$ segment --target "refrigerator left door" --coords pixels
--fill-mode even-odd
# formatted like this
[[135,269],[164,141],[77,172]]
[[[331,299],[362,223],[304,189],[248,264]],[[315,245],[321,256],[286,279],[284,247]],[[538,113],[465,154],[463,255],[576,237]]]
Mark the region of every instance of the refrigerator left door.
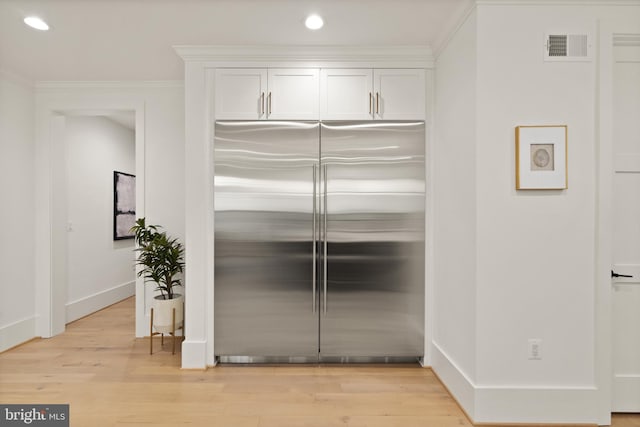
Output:
[[278,362],[315,361],[318,356],[318,321],[317,298],[314,293],[315,234],[313,225],[319,221],[314,214],[314,192],[319,156],[319,126],[318,122],[243,121],[218,121],[215,126],[215,183],[214,208],[215,212],[214,353],[224,362],[247,362],[274,361]]

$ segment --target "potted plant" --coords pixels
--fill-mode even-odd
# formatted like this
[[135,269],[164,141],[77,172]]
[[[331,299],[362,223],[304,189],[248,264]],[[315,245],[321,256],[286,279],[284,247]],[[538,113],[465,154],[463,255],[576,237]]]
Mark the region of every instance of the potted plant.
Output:
[[153,329],[162,334],[169,333],[175,336],[175,330],[182,328],[184,313],[183,307],[184,297],[176,292],[176,287],[183,286],[181,275],[184,269],[184,246],[175,238],[170,237],[157,225],[147,225],[144,217],[138,219],[131,230],[134,234],[134,238],[137,245],[136,251],[138,252],[136,264],[142,267],[137,273],[138,277],[144,277],[145,283],[153,283],[160,294],[154,297],[152,312],[151,338],[154,334]]

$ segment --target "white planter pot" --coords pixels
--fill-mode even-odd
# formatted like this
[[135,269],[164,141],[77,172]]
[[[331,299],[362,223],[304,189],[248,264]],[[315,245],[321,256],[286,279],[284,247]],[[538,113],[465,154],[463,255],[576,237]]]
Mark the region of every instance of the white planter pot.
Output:
[[169,300],[162,299],[162,296],[155,296],[153,302],[153,327],[157,332],[166,333],[175,332],[173,329],[173,310],[175,307],[175,330],[181,329],[183,324],[184,314],[184,297],[179,294],[174,294],[174,298]]

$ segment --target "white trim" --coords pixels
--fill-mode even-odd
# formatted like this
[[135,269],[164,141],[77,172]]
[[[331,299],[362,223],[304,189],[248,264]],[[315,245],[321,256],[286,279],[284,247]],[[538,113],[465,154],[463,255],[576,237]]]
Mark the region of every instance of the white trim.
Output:
[[503,423],[507,424],[518,423],[593,423],[598,418],[600,394],[598,389],[592,385],[542,386],[532,385],[479,385],[474,383],[446,353],[438,344],[434,342],[433,360],[432,369],[445,384],[449,391],[474,423]]
[[[640,38],[640,25],[632,16],[624,23],[600,22],[598,38],[596,88],[597,100],[596,109],[596,187],[596,243],[595,288],[596,302],[595,309],[596,315],[595,358],[596,378],[599,394],[597,405],[598,423],[602,425],[610,425],[613,399],[613,363],[611,329],[612,325],[612,289],[610,273],[613,260],[613,184],[614,162],[613,139],[613,116],[614,112],[613,95],[614,46],[635,45]],[[640,1],[633,4],[640,5]]]
[[86,297],[70,302],[66,303],[66,324],[93,313],[127,298],[131,296],[135,295],[135,281],[131,281],[126,283],[107,289]]
[[[138,218],[146,216],[145,212],[146,200],[146,157],[145,153],[146,129],[146,106],[143,101],[136,109],[135,118],[135,156],[136,178],[136,214]],[[144,278],[139,275],[142,267],[136,263],[135,268],[136,277],[135,286],[135,337],[146,337],[150,321],[150,313],[146,313],[146,287]]]
[[612,127],[613,109],[612,85],[613,73],[613,40],[611,31],[602,25],[598,26],[598,47],[596,51],[596,79],[595,144],[596,197],[595,204],[596,211],[595,236],[595,261],[594,265],[595,299],[595,378],[599,390],[598,415],[599,424],[607,425],[611,423],[612,393],[612,344],[611,333],[612,321],[611,304],[612,300],[610,270],[613,257],[612,246],[613,242],[612,215],[613,193],[613,150],[612,141],[613,131]]
[[341,46],[203,46],[179,45],[173,47],[178,55],[186,62],[210,62],[209,68],[230,66],[273,67],[298,67],[335,68],[340,66],[348,67],[395,68],[433,68],[433,55],[431,49],[426,46],[355,46],[351,47]]
[[39,92],[56,91],[62,91],[78,89],[91,89],[95,90],[104,89],[110,90],[119,89],[134,89],[157,88],[179,88],[184,87],[184,82],[180,80],[168,80],[166,81],[40,81],[36,82],[34,86]]
[[[640,395],[640,375],[634,374],[628,374],[626,375],[614,375],[613,382],[614,383],[613,392],[614,397],[612,411],[615,412],[637,412],[637,396]],[[621,397],[617,396],[618,393],[625,395]]]
[[30,340],[37,336],[35,335],[36,317],[30,317],[25,319],[0,327],[0,353],[6,350]]
[[[136,117],[136,199],[137,215],[141,217],[145,215],[145,194],[144,187],[145,165],[144,147],[145,141],[145,101],[144,88],[131,88],[125,92],[100,90],[106,88],[87,81],[86,84],[75,88],[79,91],[61,87],[53,91],[42,88],[36,89],[36,135],[35,139],[36,161],[36,212],[35,237],[36,241],[35,272],[36,313],[36,336],[50,337],[60,332],[60,326],[66,323],[65,300],[60,301],[60,295],[66,295],[66,284],[54,279],[54,269],[53,260],[55,254],[57,265],[62,265],[66,256],[66,250],[59,247],[54,247],[53,230],[67,225],[54,223],[53,195],[61,190],[52,187],[52,172],[56,166],[55,145],[60,143],[51,129],[56,116],[70,112],[74,114],[99,110],[134,110]],[[136,284],[136,336],[144,336],[150,323],[144,314],[144,285],[139,278]],[[74,96],[68,96],[72,92]]]
[[435,70],[426,70],[425,83],[426,100],[425,113],[425,177],[426,181],[425,208],[425,265],[424,338],[424,360],[423,365],[431,365],[433,356],[431,342],[434,336],[435,310],[435,233],[436,226],[435,215],[435,158],[434,154],[435,146],[435,122],[434,118],[435,108]]
[[[207,365],[206,358],[206,352],[207,342],[202,340],[190,340],[187,338],[182,344],[182,369],[206,369]],[[188,334],[188,326],[185,326],[187,332]]]
[[434,340],[433,344],[432,361],[432,369],[445,385],[454,398],[463,409],[468,416],[473,419],[475,418],[475,409],[476,387],[472,380],[467,375],[447,354]]
[[51,118],[49,132],[51,144],[49,161],[51,166],[49,187],[51,195],[50,199],[51,237],[51,269],[50,317],[51,321],[50,332],[52,336],[64,332],[66,323],[66,313],[65,306],[67,302],[68,282],[68,232],[66,228],[68,220],[68,194],[67,167],[66,120],[66,116],[59,114],[53,114]]
[[208,324],[213,301],[210,278],[213,264],[213,254],[209,252],[213,237],[211,219],[213,186],[212,177],[212,157],[211,148],[212,142],[209,137],[209,98],[206,69],[202,63],[187,62],[185,68],[185,258],[185,326],[186,338],[182,347],[182,368],[206,368],[208,364],[213,364],[213,356],[207,353],[212,349],[213,324]]
[[474,423],[525,423],[540,424],[544,423],[589,424],[594,423],[597,418],[599,393],[595,387],[481,387],[476,388]]
[[458,12],[455,13],[449,23],[445,26],[445,30],[441,32],[441,34],[435,41],[433,45],[433,56],[436,61],[454,37],[476,9],[476,3],[472,0],[465,0],[459,8]]
[[[214,281],[215,273],[215,263],[211,260],[215,260],[215,252],[214,217],[215,213],[214,200],[214,181],[215,173],[214,150],[215,128],[213,120],[207,120],[206,128],[207,154],[207,164],[209,165],[207,179],[206,200],[207,212],[205,228],[206,244],[206,251],[209,261],[206,272],[206,283],[213,285],[206,286],[205,301],[207,312],[206,319],[207,331],[206,364],[209,366],[216,366],[214,343],[214,332],[215,306],[214,302],[215,294],[215,285]],[[215,102],[214,98],[215,78],[215,70],[206,70],[205,75],[206,111],[210,111],[211,117],[215,117]]]

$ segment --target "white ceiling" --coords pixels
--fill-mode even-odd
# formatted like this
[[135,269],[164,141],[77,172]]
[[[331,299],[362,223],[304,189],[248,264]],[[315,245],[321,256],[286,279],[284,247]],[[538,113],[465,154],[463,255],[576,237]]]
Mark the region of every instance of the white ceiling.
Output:
[[[0,0],[0,67],[29,79],[38,81],[57,80],[183,80],[183,64],[171,46],[178,45],[419,45],[433,46],[444,36],[466,7],[468,0]],[[37,14],[49,23],[51,30],[47,32],[34,31],[23,24],[23,17]],[[326,19],[324,28],[314,33],[304,28],[304,18],[311,12],[319,13]]]

